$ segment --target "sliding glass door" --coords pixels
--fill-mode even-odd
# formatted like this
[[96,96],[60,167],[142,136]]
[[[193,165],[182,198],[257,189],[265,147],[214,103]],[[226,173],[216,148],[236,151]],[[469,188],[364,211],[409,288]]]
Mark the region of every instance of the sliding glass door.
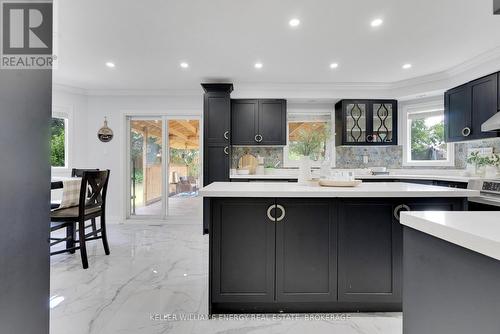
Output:
[[130,146],[129,144],[130,184],[130,216],[145,216],[162,217],[165,212],[163,196],[163,120],[151,118],[138,119],[133,118],[129,120]]
[[200,133],[199,120],[189,119],[169,119],[168,124],[168,205],[169,215],[191,215],[193,208],[197,207],[196,202],[200,185]]
[[[165,116],[153,117],[138,117],[128,116],[127,121],[128,134],[127,159],[129,165],[127,171],[129,178],[127,204],[127,217],[134,218],[149,218],[164,219],[168,215],[190,215],[195,214],[197,197],[200,184],[200,119],[193,117],[169,117]],[[167,159],[163,158],[165,153]]]

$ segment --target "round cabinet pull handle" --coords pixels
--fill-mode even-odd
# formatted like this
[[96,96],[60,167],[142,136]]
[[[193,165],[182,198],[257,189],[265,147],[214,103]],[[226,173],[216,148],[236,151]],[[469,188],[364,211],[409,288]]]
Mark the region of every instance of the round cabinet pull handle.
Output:
[[229,138],[229,131],[225,131],[224,133],[224,137],[227,141]]
[[229,154],[228,151],[228,146],[227,146],[225,147],[224,148],[224,152],[227,156]]
[[284,219],[285,215],[285,208],[281,205],[277,204],[279,205],[276,205],[278,209],[282,210],[281,211],[281,215],[280,216],[276,218],[277,223],[278,222]]
[[263,139],[262,135],[258,134],[254,136],[254,138],[256,142],[261,142]]
[[468,127],[466,127],[462,129],[462,135],[466,137],[470,135],[471,133],[471,129]]
[[271,211],[275,208],[275,205],[274,204],[270,206],[267,210],[267,215],[269,219],[270,220],[274,222],[275,220],[275,218],[271,215]]
[[401,205],[396,206],[393,212],[393,214],[396,220],[399,221],[400,219],[400,212],[403,211],[411,211],[410,207],[408,205],[404,204],[399,204]]

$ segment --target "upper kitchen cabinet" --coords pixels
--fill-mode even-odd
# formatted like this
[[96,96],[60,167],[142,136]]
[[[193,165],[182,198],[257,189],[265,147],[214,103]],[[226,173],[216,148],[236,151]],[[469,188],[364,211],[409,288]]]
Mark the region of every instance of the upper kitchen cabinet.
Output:
[[336,115],[336,141],[337,145],[397,145],[397,100],[342,100],[335,105]]
[[231,115],[230,108],[230,94],[233,88],[232,84],[202,84],[202,86],[205,90],[204,99],[204,137],[205,143],[216,144],[229,143],[230,119]]
[[278,99],[233,99],[231,102],[231,145],[286,145],[286,100]]
[[481,125],[498,111],[499,107],[499,78],[498,73],[495,73],[449,90],[445,94],[445,134],[447,142],[453,142],[495,137],[498,135],[493,132],[481,132]]
[[231,143],[234,145],[256,145],[258,129],[258,115],[259,107],[258,100],[253,99],[251,100],[244,99],[238,100],[233,99],[231,102],[231,123],[232,121],[231,130]]

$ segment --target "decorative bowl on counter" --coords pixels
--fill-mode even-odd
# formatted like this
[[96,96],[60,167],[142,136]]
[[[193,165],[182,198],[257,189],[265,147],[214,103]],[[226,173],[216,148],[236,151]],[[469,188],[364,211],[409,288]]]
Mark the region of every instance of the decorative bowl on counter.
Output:
[[325,179],[321,179],[319,180],[319,184],[320,186],[333,187],[355,187],[361,184],[363,180],[343,180]]

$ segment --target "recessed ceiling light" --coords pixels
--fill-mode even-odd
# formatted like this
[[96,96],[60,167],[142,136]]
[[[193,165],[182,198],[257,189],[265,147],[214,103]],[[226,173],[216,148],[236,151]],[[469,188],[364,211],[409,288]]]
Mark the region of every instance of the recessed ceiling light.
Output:
[[112,62],[106,62],[105,65],[109,68],[115,68],[116,65]]
[[408,69],[412,68],[412,64],[408,63],[406,64],[405,64],[401,67],[404,69]]
[[331,69],[335,69],[338,68],[339,64],[338,66],[338,63],[331,63],[330,66]]
[[263,64],[259,62],[258,62],[254,64],[254,67],[257,69],[261,69],[263,66]]
[[300,20],[296,18],[294,18],[289,21],[289,25],[292,27],[296,27],[300,25]]
[[180,64],[181,68],[184,68],[185,69],[189,67],[189,64],[186,62],[181,62]]
[[374,19],[371,23],[372,28],[373,27],[377,27],[382,25],[383,24],[383,20],[379,18],[376,19]]

